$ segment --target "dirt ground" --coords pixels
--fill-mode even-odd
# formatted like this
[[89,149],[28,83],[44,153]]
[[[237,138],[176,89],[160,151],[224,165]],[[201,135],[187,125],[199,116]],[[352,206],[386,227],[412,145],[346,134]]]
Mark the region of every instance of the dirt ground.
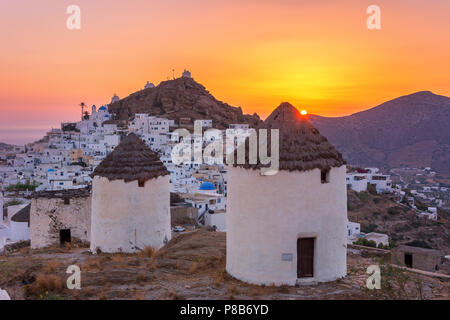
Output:
[[[398,270],[383,263],[383,259],[355,249],[348,249],[348,276],[335,282],[295,287],[253,286],[234,279],[225,272],[225,233],[215,232],[200,229],[199,231],[178,235],[162,250],[154,252],[149,247],[137,254],[104,254],[92,255],[87,248],[77,248],[32,250],[25,248],[6,256],[0,256],[0,288],[7,290],[12,299],[146,299],[334,299],[449,299],[449,282],[439,279]],[[382,269],[382,288],[378,290],[368,290],[365,284],[369,275],[365,273],[368,266],[373,264],[380,264]],[[69,276],[66,272],[67,267],[74,264],[81,267],[81,290],[68,290],[65,281]]]

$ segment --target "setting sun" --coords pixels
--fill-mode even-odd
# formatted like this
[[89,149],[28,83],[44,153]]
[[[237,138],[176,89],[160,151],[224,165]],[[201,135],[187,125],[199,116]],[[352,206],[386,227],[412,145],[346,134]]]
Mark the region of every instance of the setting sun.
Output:
[[301,110],[300,114],[301,112],[301,115],[307,115],[307,111],[305,110]]

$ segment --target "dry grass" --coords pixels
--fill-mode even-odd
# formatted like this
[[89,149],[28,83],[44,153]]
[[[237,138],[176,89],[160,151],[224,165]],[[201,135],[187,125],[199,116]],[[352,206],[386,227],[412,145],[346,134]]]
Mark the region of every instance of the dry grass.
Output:
[[91,297],[95,294],[95,290],[91,287],[82,287],[82,291],[81,292],[87,297]]
[[156,270],[157,268],[157,264],[155,259],[154,257],[149,260],[151,261],[148,261],[147,266],[148,269],[154,271],[152,270]]
[[197,271],[198,267],[198,263],[196,262],[192,262],[189,268],[189,274],[193,274]]
[[146,274],[144,271],[141,271],[136,278],[136,281],[139,283],[145,282],[145,281],[149,280],[149,276],[148,278]]
[[144,249],[139,252],[139,255],[142,257],[152,258],[155,255],[156,251],[153,247],[149,246],[145,246]]
[[167,294],[167,297],[173,300],[185,300],[185,297],[176,292],[173,288],[170,288]]
[[232,285],[228,287],[228,292],[232,295],[237,295],[239,292],[236,286],[234,285]]
[[214,278],[213,283],[215,287],[221,287],[223,284],[225,280],[224,281],[223,275],[222,273],[218,273]]
[[286,285],[281,285],[283,286],[278,287],[278,293],[287,294],[291,293],[290,292],[291,287],[290,289],[290,287]]
[[55,273],[60,266],[61,264],[59,261],[55,260],[51,260],[47,262],[47,263],[42,269],[43,272],[48,274],[49,273]]
[[145,292],[141,291],[136,291],[135,296],[134,295],[135,300],[143,300],[147,299],[145,297]]
[[98,258],[89,258],[83,263],[82,268],[82,270],[88,271],[101,270],[102,268],[102,264],[100,259]]
[[53,275],[39,275],[36,280],[34,288],[36,289],[35,293],[37,293],[41,294],[49,291],[58,293],[63,291],[64,286],[63,282],[60,277]]
[[266,292],[265,288],[258,286],[253,286],[248,290],[247,294],[251,297],[257,297],[265,294]]
[[114,254],[113,256],[112,254],[111,260],[114,262],[119,263],[123,263],[124,261],[124,257],[120,254]]

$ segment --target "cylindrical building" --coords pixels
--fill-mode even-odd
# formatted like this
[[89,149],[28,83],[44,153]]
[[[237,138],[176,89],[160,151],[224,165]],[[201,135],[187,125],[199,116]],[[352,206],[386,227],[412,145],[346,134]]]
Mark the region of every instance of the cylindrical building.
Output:
[[103,252],[134,252],[142,249],[148,245],[157,250],[171,239],[170,200],[169,173],[155,152],[149,149],[142,140],[132,133],[125,137],[115,150],[102,161],[92,174],[93,178],[92,212],[91,219],[91,251],[95,252],[99,250]]
[[262,164],[230,166],[228,171],[227,246],[227,257],[226,268],[229,274],[239,279],[253,284],[276,285],[294,285],[298,282],[318,282],[334,280],[346,276],[346,233],[347,217],[346,172],[345,162],[340,154],[310,123],[306,117],[301,115],[294,107],[287,103],[282,103],[267,119],[260,127],[264,129],[279,129],[279,171],[274,175],[262,175],[260,171]]

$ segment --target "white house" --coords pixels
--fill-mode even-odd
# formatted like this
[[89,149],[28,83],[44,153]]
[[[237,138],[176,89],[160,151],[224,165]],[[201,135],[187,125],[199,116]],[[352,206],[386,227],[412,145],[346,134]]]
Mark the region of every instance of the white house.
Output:
[[384,244],[382,245],[387,246],[389,245],[389,236],[386,234],[371,232],[372,233],[367,233],[364,238],[368,240],[370,240],[375,241],[377,246],[380,244]]
[[227,175],[228,183],[228,203],[226,217],[227,239],[227,254],[226,269],[233,277],[249,283],[271,285],[294,285],[298,282],[323,281],[333,281],[346,275],[347,215],[346,178],[346,166],[341,154],[311,125],[306,116],[302,116],[291,104],[283,103],[268,117],[260,127],[266,129],[279,129],[280,153],[279,170],[275,175],[262,175],[262,164],[229,166]]
[[348,173],[346,177],[346,182],[348,187],[357,192],[367,191],[367,187],[368,181],[367,177],[365,174],[355,173]]
[[351,237],[360,234],[361,230],[360,229],[360,223],[350,222],[350,220],[347,224],[347,237]]

